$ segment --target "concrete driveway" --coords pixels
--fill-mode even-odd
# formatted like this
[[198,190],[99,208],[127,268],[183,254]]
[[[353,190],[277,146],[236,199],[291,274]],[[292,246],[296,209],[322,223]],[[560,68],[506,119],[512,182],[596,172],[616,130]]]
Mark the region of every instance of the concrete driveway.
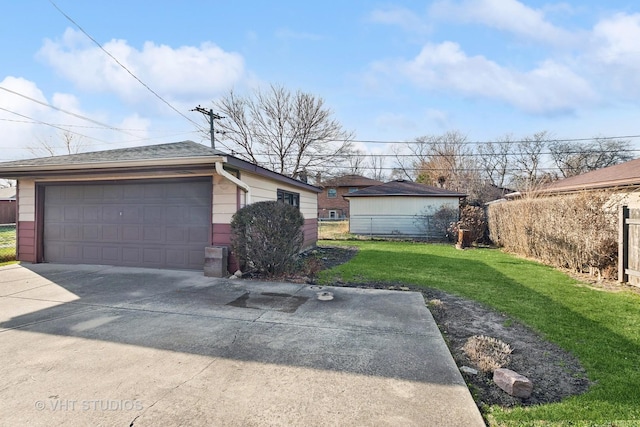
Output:
[[[341,288],[318,288],[308,285],[205,278],[202,273],[98,266],[37,265],[10,265],[0,269],[0,425],[131,426],[294,425],[483,426],[483,421],[429,311],[419,293]],[[333,292],[334,300],[322,301],[316,297],[323,291]]]

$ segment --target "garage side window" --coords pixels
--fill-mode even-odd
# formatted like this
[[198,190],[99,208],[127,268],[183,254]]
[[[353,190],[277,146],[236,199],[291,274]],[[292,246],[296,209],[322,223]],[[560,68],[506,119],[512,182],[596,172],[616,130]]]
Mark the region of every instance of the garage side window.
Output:
[[300,204],[300,197],[299,193],[289,192],[278,188],[277,193],[277,201],[294,206],[299,208]]

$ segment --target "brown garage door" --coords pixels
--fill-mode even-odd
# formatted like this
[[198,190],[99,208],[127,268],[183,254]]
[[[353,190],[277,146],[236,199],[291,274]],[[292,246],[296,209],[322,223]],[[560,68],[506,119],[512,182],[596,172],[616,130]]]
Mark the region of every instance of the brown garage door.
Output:
[[210,180],[193,181],[157,181],[141,183],[123,181],[108,184],[54,185],[45,187],[44,218],[44,262],[115,265],[159,268],[202,269],[204,264],[204,247],[209,245],[212,184]]

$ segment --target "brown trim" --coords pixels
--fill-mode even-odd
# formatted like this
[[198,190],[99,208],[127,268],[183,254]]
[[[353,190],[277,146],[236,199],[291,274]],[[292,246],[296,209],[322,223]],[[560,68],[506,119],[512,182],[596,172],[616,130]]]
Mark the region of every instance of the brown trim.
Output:
[[36,183],[35,190],[35,230],[36,232],[34,237],[35,239],[34,243],[35,247],[35,262],[44,262],[44,224],[45,186]]

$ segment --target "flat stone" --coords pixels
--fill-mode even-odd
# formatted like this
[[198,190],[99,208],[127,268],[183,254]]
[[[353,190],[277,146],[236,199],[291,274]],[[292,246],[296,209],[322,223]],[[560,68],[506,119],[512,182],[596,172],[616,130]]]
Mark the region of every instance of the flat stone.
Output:
[[517,372],[504,368],[499,368],[494,371],[493,380],[502,390],[513,396],[526,399],[531,395],[533,388],[532,382],[526,377],[517,373]]
[[460,366],[460,371],[472,375],[476,375],[478,374],[478,370],[475,369],[467,366],[462,366],[461,368]]

